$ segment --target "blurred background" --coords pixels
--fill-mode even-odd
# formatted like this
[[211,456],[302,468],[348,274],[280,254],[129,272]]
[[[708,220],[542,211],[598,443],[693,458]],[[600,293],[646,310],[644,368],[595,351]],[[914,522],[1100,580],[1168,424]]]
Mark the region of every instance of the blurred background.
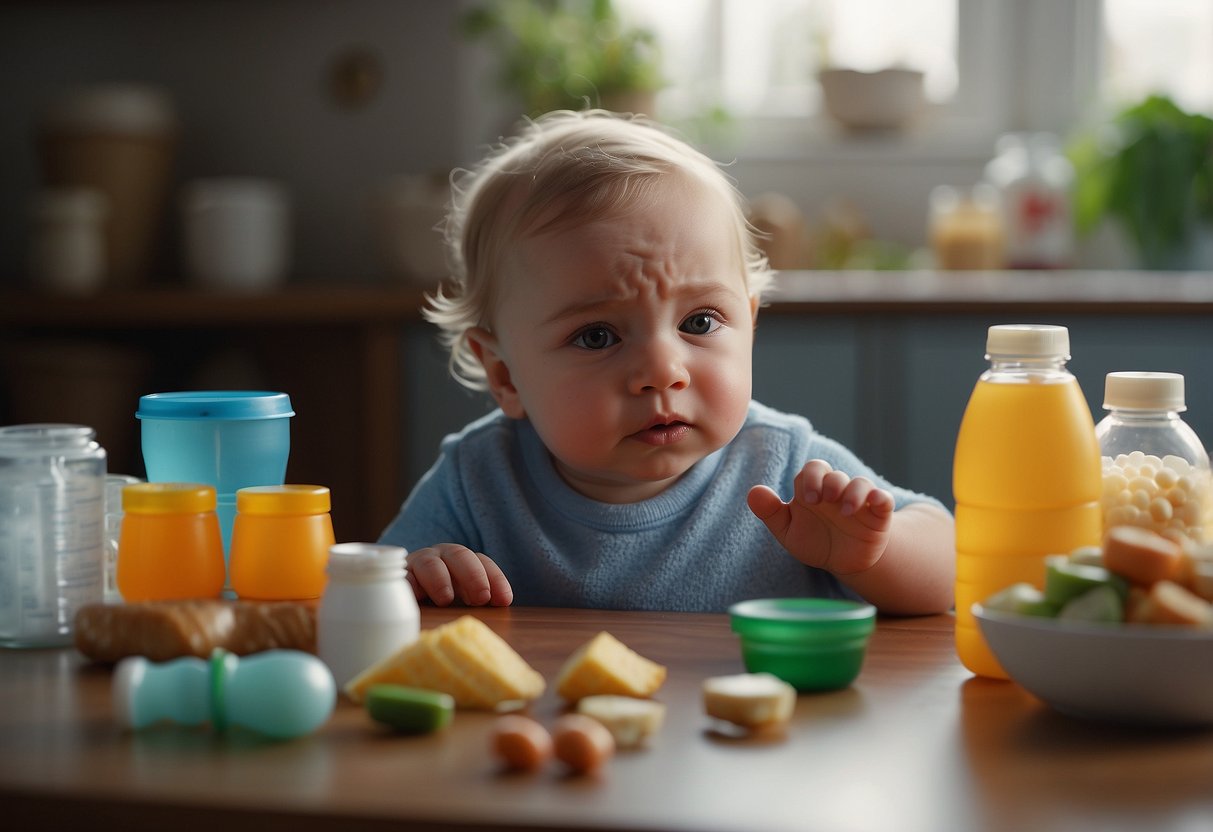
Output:
[[[31,203],[49,179],[35,140],[56,106],[93,84],[138,84],[162,93],[175,131],[166,216],[158,228],[156,280],[172,282],[184,276],[179,189],[194,178],[238,176],[276,179],[288,190],[294,228],[291,276],[301,280],[377,280],[398,268],[377,238],[377,199],[407,177],[443,176],[453,166],[469,164],[524,111],[536,104],[539,82],[570,87],[573,95],[559,102],[617,103],[622,82],[654,94],[647,107],[723,160],[751,198],[774,191],[789,198],[817,237],[847,222],[907,253],[926,245],[931,190],[940,184],[967,188],[981,181],[1002,133],[1050,132],[1066,145],[1156,92],[1187,111],[1206,115],[1213,107],[1213,6],[1203,0],[922,0],[614,0],[608,25],[572,25],[594,13],[594,0],[496,3],[370,0],[333,3],[320,0],[122,0],[95,2],[10,0],[0,5],[0,87],[6,108],[0,131],[0,285],[25,282],[35,221]],[[820,73],[833,67],[867,72],[898,67],[922,73],[921,91],[896,92],[891,106],[910,107],[903,113],[868,115],[885,128],[849,129],[828,113]],[[1136,259],[1114,240],[1083,238],[1072,265],[1136,267]],[[639,28],[646,38],[616,39],[614,71],[574,53],[601,49],[605,39]],[[486,12],[496,13],[499,25],[473,25]],[[821,253],[810,265],[838,265]],[[520,78],[519,63],[538,80]]]
[[[443,356],[415,311],[444,270],[437,234],[450,169],[472,164],[524,114],[590,105],[650,114],[721,160],[750,200],[774,265],[788,271],[926,273],[974,270],[1203,272],[1213,268],[1213,4],[1205,0],[550,0],[346,0],[5,0],[0,9],[0,374],[0,423],[48,419],[97,423],[115,469],[141,474],[133,409],[139,392],[213,386],[291,388],[298,413],[291,476],[332,484],[340,537],[342,490],[376,504],[350,522],[351,536],[368,536],[432,459],[438,437],[487,405],[446,380]],[[872,367],[915,340],[888,343],[888,321],[831,317],[807,335],[806,320],[772,321],[758,357],[772,360],[810,345],[849,368]],[[913,460],[890,444],[865,410],[892,393],[861,379],[847,405],[823,414],[824,424],[899,475],[919,477]],[[759,369],[759,392],[787,407],[820,413],[820,400],[789,395],[785,377]],[[946,498],[946,464],[916,484]],[[977,334],[963,375],[966,394],[982,357]],[[1097,409],[1102,377],[1092,374],[1087,393]],[[1109,321],[1107,343],[1125,322]]]

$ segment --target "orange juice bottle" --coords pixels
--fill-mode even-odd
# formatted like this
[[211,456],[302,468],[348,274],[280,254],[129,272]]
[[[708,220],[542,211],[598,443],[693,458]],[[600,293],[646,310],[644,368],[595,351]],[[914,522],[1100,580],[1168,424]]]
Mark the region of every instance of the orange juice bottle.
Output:
[[283,485],[244,487],[236,491],[236,514],[233,526],[230,558],[232,588],[239,597],[258,600],[300,600],[320,598],[326,586],[326,568],[329,549],[336,542],[330,515],[331,500],[330,490],[324,486],[287,484]]
[[1001,325],[989,327],[987,347],[991,368],[980,376],[963,416],[955,451],[953,484],[955,501],[957,564],[955,640],[958,654],[965,667],[983,677],[1008,678],[986,645],[970,607],[1010,584],[1024,581],[1042,588],[1045,556],[1101,542],[1101,459],[1092,416],[1076,378],[1064,366],[1069,356],[1068,329],[1057,325]]
[[123,520],[120,527],[116,573],[117,587],[125,602],[219,597],[225,578],[223,549],[216,509],[217,498],[214,486],[192,483],[136,483],[124,487],[122,493]]

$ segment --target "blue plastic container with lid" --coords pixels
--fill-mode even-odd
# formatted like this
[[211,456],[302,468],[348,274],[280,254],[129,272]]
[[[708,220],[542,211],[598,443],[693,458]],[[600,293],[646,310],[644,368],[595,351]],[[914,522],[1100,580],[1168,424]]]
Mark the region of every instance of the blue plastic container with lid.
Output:
[[295,415],[288,395],[280,392],[229,390],[154,393],[140,397],[136,418],[141,422],[141,448],[149,482],[193,482],[213,485],[217,493],[217,512],[227,562],[236,507],[236,492],[243,487],[284,484],[290,446],[290,417]]

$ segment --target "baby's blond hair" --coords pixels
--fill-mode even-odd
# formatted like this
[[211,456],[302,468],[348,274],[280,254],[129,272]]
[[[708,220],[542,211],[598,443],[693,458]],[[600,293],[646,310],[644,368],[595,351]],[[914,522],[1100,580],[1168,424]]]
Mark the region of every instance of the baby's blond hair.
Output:
[[746,219],[746,200],[714,161],[644,117],[619,115],[602,110],[554,111],[526,124],[519,135],[496,146],[475,168],[452,173],[452,197],[444,228],[450,279],[430,296],[423,316],[441,329],[441,339],[450,351],[449,371],[461,383],[473,389],[486,389],[484,370],[468,343],[467,332],[475,326],[490,328],[496,287],[506,245],[525,237],[617,215],[652,194],[664,175],[688,175],[730,205],[747,291],[757,299],[773,277],[753,228]]

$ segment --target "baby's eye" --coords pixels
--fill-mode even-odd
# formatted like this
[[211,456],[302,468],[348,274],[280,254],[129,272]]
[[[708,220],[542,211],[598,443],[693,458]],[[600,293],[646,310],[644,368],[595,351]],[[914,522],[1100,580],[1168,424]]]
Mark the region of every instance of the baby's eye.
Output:
[[692,314],[685,319],[680,326],[681,331],[694,335],[705,335],[715,331],[722,325],[720,321],[712,311],[705,310]]
[[577,334],[572,343],[575,346],[590,350],[601,350],[613,345],[619,341],[618,337],[607,328],[599,326],[586,328]]

